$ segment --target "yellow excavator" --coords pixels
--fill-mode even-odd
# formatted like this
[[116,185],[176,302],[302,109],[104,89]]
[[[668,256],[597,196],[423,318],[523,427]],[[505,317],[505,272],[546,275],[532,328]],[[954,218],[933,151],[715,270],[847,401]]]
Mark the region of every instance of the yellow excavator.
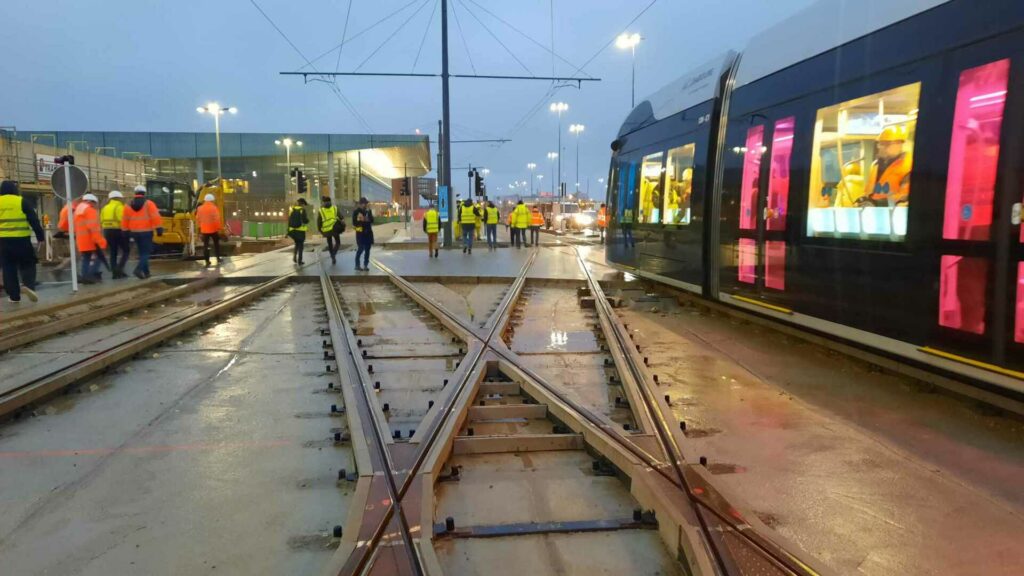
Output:
[[225,218],[225,196],[230,194],[247,193],[249,184],[246,180],[225,180],[215,179],[200,186],[198,190],[194,190],[193,186],[178,180],[163,178],[153,178],[146,181],[147,197],[157,205],[163,220],[164,235],[154,238],[157,249],[163,252],[179,252],[185,257],[194,255],[196,244],[201,245],[195,219],[195,212],[200,200],[208,194],[214,194],[216,205]]

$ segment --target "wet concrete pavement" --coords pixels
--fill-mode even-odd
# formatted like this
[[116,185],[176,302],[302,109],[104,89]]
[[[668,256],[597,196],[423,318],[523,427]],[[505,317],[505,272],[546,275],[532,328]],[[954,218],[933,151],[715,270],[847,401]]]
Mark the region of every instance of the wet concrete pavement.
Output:
[[86,384],[81,391],[58,398],[39,408],[39,415],[0,427],[0,550],[5,574],[82,574],[315,573],[329,557],[337,541],[329,536],[332,525],[343,523],[351,487],[335,485],[338,468],[353,468],[348,448],[333,446],[332,431],[344,421],[329,416],[329,406],[337,396],[327,395],[314,309],[319,299],[318,286],[288,286],[202,332],[195,332]]

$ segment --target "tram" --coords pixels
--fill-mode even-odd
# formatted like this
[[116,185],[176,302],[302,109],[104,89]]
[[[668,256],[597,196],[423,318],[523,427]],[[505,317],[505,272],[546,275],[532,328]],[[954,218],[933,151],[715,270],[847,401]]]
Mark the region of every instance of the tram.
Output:
[[611,146],[608,260],[625,270],[879,352],[972,380],[975,389],[1024,400],[1024,231],[1020,224],[1024,180],[1024,3],[1019,0],[824,0],[753,38],[741,52],[730,52],[691,71],[634,107]]

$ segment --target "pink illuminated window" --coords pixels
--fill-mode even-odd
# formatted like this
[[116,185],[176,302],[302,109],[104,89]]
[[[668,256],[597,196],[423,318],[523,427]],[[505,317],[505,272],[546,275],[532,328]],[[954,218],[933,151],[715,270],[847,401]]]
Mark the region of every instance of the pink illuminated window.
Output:
[[757,246],[755,240],[746,238],[739,239],[738,256],[738,278],[740,282],[754,284],[756,277],[757,251]]
[[943,255],[941,261],[940,293],[939,300],[939,323],[942,326],[982,335],[986,330],[985,321],[987,306],[987,284],[989,269],[989,261],[984,258],[977,258],[949,255]]
[[1015,342],[1024,344],[1024,262],[1020,262],[1018,268],[1016,308]]
[[788,209],[788,196],[790,185],[790,163],[793,145],[795,124],[795,116],[779,120],[775,125],[772,148],[768,196],[767,201],[768,214],[766,226],[768,230],[782,231],[786,229],[786,221]]
[[764,126],[752,127],[748,132],[744,154],[744,163],[741,194],[740,229],[745,230],[756,230],[756,214],[760,184],[760,169],[763,152]]
[[785,275],[786,243],[781,241],[767,241],[765,244],[765,287],[781,290],[785,290]]
[[993,215],[993,205],[1000,145],[1000,138],[1007,92],[1010,63],[1008,59],[964,71],[961,75],[956,103],[947,182],[943,238],[955,240],[990,240]]

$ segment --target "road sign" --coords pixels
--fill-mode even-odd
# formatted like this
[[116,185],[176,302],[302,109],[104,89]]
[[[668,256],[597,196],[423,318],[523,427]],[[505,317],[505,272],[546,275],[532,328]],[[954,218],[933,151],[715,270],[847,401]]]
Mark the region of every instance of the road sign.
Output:
[[67,165],[54,171],[51,178],[51,186],[55,194],[62,199],[67,200],[66,182],[70,175],[70,191],[73,197],[77,198],[83,195],[88,188],[88,179],[84,171],[73,165]]
[[449,221],[449,186],[442,185],[438,187],[438,209],[440,221],[444,223]]

